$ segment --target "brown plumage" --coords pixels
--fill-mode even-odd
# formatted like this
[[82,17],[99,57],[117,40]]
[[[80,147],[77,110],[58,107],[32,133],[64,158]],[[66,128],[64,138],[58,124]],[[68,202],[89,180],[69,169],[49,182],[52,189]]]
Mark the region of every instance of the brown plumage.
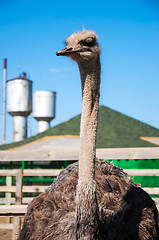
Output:
[[29,204],[22,229],[18,239],[21,240],[62,240],[66,239],[73,240],[102,240],[106,239],[113,240],[142,240],[159,239],[159,225],[158,212],[155,204],[148,194],[134,184],[131,178],[119,168],[103,160],[96,159],[96,135],[98,118],[100,75],[100,57],[99,59],[100,50],[95,32],[83,30],[85,31],[73,34],[66,40],[66,48],[57,52],[57,55],[69,56],[78,63],[81,76],[83,101],[82,110],[80,136],[79,167],[77,163],[71,165],[61,173],[55,182],[43,193],[38,196]]

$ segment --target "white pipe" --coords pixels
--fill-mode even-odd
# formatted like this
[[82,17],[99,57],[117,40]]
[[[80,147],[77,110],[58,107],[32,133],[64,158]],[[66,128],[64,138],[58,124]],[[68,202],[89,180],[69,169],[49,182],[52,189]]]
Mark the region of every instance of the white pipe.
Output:
[[50,122],[42,120],[38,121],[38,133],[42,132],[46,130],[50,127]]
[[4,63],[3,76],[3,112],[2,127],[2,144],[5,144],[6,142],[6,87],[7,71],[7,59],[4,59]]
[[26,138],[27,136],[27,118],[24,116],[13,116],[13,142],[21,141],[22,140]]

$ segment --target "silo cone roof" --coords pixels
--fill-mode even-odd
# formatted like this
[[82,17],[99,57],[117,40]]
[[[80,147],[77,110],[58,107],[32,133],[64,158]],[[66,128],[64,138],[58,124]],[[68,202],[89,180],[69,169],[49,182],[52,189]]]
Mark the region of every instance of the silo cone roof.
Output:
[[[99,119],[97,137],[97,148],[116,148],[139,147],[155,147],[159,145],[159,129],[153,127],[149,125],[137,120],[127,116],[121,113],[104,106],[100,106],[99,113]],[[78,147],[79,141],[80,125],[80,121],[81,115],[79,115],[54,127],[47,129],[47,130],[32,137],[16,143],[8,144],[0,146],[0,150],[5,150],[17,147],[25,148],[30,146],[31,148],[35,148],[43,142],[43,148],[51,146],[55,148],[62,148],[71,146]]]

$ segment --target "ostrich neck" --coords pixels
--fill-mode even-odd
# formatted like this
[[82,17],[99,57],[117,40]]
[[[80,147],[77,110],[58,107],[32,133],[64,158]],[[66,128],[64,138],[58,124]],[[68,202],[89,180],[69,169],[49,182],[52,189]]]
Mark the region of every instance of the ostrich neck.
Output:
[[94,240],[98,239],[98,207],[96,194],[95,171],[96,147],[96,138],[98,117],[99,99],[100,73],[100,63],[99,58],[86,64],[80,62],[79,67],[81,76],[82,86],[82,95],[83,99],[80,132],[80,141],[79,164],[79,176],[77,188],[76,203],[76,239],[81,240]]
[[95,170],[96,146],[96,138],[97,132],[98,116],[99,102],[100,74],[100,62],[99,57],[87,63],[80,63],[79,66],[81,76],[82,90],[82,111],[80,131],[80,141],[79,164],[79,179],[80,181],[84,181],[87,183],[95,179]]

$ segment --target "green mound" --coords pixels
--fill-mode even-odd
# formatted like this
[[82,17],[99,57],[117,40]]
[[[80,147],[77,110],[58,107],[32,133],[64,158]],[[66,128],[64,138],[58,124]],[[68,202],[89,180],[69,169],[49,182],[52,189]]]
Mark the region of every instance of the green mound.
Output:
[[[120,113],[109,108],[104,106],[100,106],[99,111],[99,120],[97,138],[97,148],[104,148],[139,147],[156,147],[156,145],[150,143],[142,140],[141,141],[140,137],[159,137],[159,130],[149,125]],[[32,137],[19,142],[3,145],[0,146],[0,150],[5,150],[20,146],[36,140],[46,136],[69,135],[79,135],[80,131],[80,122],[81,114],[75,117],[54,127],[47,130]]]
[[115,148],[136,147],[155,147],[156,145],[147,142],[140,139],[140,137],[159,137],[159,130],[149,125],[137,120],[120,113],[104,106],[100,106],[99,121],[98,128],[97,143],[97,147],[100,148]]

